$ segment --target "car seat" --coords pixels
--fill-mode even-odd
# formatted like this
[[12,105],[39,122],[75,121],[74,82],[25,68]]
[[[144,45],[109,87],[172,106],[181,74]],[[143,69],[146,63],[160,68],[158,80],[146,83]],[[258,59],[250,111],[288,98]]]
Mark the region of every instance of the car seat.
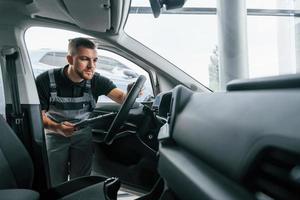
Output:
[[51,188],[45,191],[34,191],[32,188],[34,170],[31,158],[23,145],[19,139],[3,117],[4,116],[0,115],[0,188],[0,199],[11,200],[21,200],[58,199],[67,200],[80,199],[91,200],[95,199],[100,200],[111,200],[117,198],[117,192],[120,186],[120,181],[116,178],[107,179],[102,177],[96,176],[81,177],[61,184],[53,188]]

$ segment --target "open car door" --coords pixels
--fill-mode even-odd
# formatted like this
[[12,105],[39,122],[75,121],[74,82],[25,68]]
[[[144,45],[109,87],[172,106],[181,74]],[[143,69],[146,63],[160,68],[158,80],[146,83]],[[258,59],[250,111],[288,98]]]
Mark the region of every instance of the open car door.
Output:
[[159,127],[154,120],[151,110],[147,105],[135,102],[146,79],[142,74],[137,80],[132,88],[129,92],[127,98],[124,103],[120,106],[113,103],[104,103],[99,105],[93,112],[93,116],[105,116],[96,123],[92,124],[94,141],[95,153],[93,165],[93,173],[99,175],[110,177],[115,176],[119,177],[122,182],[124,187],[139,189],[146,191],[149,191],[158,179],[157,166],[158,157],[157,156],[158,145],[157,138],[156,140]]

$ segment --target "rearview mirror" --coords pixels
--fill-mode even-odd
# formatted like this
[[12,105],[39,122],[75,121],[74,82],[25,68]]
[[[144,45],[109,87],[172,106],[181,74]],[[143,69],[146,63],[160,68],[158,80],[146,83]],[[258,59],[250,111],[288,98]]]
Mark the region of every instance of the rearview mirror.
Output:
[[155,18],[156,18],[160,15],[163,5],[165,5],[166,9],[166,10],[175,9],[183,7],[184,4],[186,0],[150,0],[151,7]]

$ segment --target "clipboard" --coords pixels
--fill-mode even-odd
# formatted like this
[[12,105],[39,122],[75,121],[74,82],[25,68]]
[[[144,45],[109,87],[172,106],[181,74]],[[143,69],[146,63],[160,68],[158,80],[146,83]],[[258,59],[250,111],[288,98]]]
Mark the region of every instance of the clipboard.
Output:
[[93,124],[99,120],[100,119],[106,118],[116,115],[116,113],[112,112],[107,114],[97,116],[95,117],[86,119],[79,122],[75,123],[75,127],[79,129],[81,129],[88,126]]

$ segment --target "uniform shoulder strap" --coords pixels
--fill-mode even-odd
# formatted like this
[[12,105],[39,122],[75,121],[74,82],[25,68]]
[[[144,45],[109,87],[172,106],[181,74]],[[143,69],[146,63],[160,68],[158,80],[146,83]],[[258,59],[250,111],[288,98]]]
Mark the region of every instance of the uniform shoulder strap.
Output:
[[51,97],[53,94],[57,94],[56,88],[56,84],[54,76],[54,69],[50,69],[48,72],[50,85],[50,89]]

